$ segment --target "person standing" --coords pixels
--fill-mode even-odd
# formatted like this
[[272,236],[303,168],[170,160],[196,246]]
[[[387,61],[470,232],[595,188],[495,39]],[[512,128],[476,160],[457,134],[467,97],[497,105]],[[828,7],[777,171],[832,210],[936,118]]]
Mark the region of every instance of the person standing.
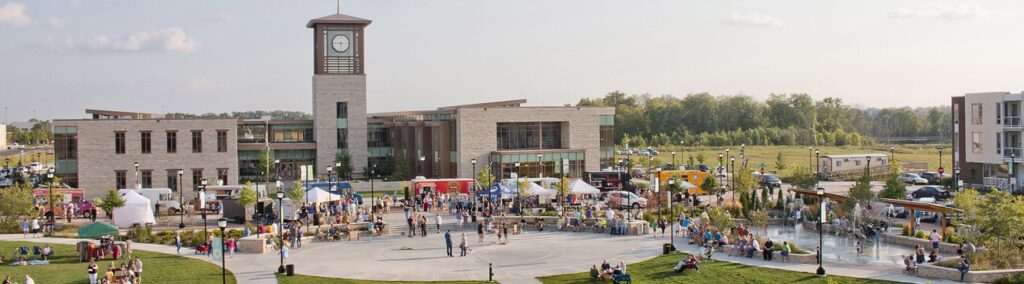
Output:
[[289,255],[288,257],[289,248],[286,246],[282,245],[279,253],[281,255],[283,263],[287,263],[288,259]]
[[138,277],[138,282],[141,282],[142,265],[143,265],[141,260],[139,256],[135,256],[134,260],[132,262],[134,268],[134,272],[137,279]]
[[426,237],[427,236],[426,227],[427,223],[427,219],[425,214],[421,214],[423,215],[420,215],[419,225],[421,230],[422,237]]
[[482,222],[481,222],[479,223],[478,224],[478,231],[479,243],[482,244],[483,244],[484,238],[484,226]]
[[92,284],[97,284],[97,280],[98,266],[94,261],[90,261],[89,266],[88,264],[87,270],[89,277],[89,283]]
[[91,222],[96,222],[97,209],[96,208],[94,204],[93,206],[90,210],[90,214]]
[[939,247],[939,243],[941,239],[941,237],[937,232],[934,228],[930,236],[930,240],[932,244],[932,248],[936,251]]
[[467,254],[469,244],[467,238],[466,234],[464,231],[462,234],[460,246],[461,252],[460,257],[465,257]]
[[40,231],[40,226],[39,221],[37,217],[34,217],[32,221],[32,231],[33,237],[38,237],[38,235]]
[[415,220],[413,216],[407,214],[407,221],[409,229],[408,235],[410,238],[414,236],[415,234],[416,225],[415,224]]
[[175,239],[176,251],[179,256],[180,254],[180,250],[182,246],[182,242],[180,234],[180,231],[177,231],[175,235]]
[[22,223],[22,229],[24,236],[24,238],[28,238],[30,230],[31,230],[31,225],[28,219],[26,218],[25,218]]
[[443,221],[441,215],[440,217],[440,213],[436,213],[434,218],[435,220],[437,231],[437,233],[440,233],[440,231],[442,224]]
[[449,257],[453,257],[452,248],[452,242],[450,234],[450,230],[448,230],[444,235],[444,237],[446,245],[446,252]]

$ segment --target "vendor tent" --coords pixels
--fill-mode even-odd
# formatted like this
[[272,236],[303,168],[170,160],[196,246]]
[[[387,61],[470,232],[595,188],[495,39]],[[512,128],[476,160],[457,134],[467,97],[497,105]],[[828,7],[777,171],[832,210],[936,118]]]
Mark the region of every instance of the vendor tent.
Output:
[[85,226],[78,229],[78,238],[96,238],[104,236],[113,235],[118,235],[119,233],[117,227],[105,222],[96,222]]
[[133,190],[131,190],[124,193],[122,197],[124,200],[124,206],[113,209],[113,224],[120,228],[128,228],[134,224],[138,224],[142,225],[147,223],[156,224],[151,205],[149,199],[141,195]]
[[596,194],[600,193],[600,190],[592,186],[584,181],[580,179],[571,183],[570,188],[570,194]]
[[341,196],[337,194],[333,194],[326,191],[318,187],[314,187],[306,192],[307,197],[310,202],[317,203],[328,202],[332,200],[335,201],[341,200]]
[[528,190],[528,194],[531,195],[553,195],[555,192],[551,190],[545,188],[533,182],[529,182],[530,186]]
[[508,196],[509,195],[517,195],[516,191],[510,188],[500,184],[496,184],[485,191],[476,192],[477,195],[489,195],[493,196],[502,195]]
[[697,188],[697,186],[690,183],[686,181],[676,181],[679,182],[679,187],[684,190],[688,190],[690,189]]

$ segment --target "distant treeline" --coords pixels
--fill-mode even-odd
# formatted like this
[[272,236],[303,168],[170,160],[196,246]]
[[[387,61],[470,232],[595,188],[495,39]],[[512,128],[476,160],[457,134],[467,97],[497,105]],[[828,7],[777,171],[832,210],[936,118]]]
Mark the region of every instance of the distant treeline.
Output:
[[948,106],[912,108],[861,108],[845,105],[840,98],[829,97],[815,102],[808,94],[771,94],[767,100],[762,102],[745,95],[733,95],[713,96],[707,93],[689,94],[682,98],[666,95],[656,97],[648,95],[629,95],[616,91],[599,98],[582,98],[577,105],[582,106],[616,106],[615,124],[616,144],[622,144],[628,138],[630,146],[667,145],[683,143],[688,146],[695,145],[715,146],[730,145],[869,145],[874,143],[875,138],[889,140],[898,137],[933,137],[938,141],[949,141],[950,131],[950,111]]
[[163,117],[170,118],[231,118],[254,119],[259,119],[268,115],[275,120],[308,120],[313,118],[309,113],[298,111],[289,111],[275,110],[273,111],[255,111],[233,112],[196,114],[186,113],[166,113]]

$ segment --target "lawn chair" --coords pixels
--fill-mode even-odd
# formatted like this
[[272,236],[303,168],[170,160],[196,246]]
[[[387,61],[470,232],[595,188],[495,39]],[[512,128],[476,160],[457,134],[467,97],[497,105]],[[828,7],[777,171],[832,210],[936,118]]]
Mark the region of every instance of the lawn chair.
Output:
[[613,284],[626,283],[632,283],[630,274],[617,274],[613,275],[612,280]]

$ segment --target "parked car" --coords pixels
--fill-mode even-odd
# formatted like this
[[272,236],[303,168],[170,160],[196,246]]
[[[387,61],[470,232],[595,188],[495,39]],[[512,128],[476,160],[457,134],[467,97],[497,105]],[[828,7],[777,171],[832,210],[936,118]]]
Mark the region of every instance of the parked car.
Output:
[[882,216],[884,216],[894,218],[898,218],[902,219],[907,217],[908,211],[902,206],[893,206],[889,205],[891,206],[885,208],[882,212]]
[[925,179],[929,182],[927,183],[935,185],[939,183],[942,177],[939,173],[935,172],[923,172],[919,174],[920,177]]
[[923,212],[921,218],[921,222],[924,223],[936,223],[938,219],[938,214],[931,212]]
[[695,166],[695,169],[699,170],[699,171],[707,173],[708,172],[711,170],[710,166],[709,166],[705,164],[700,164]]
[[916,199],[921,198],[934,198],[940,200],[952,197],[950,192],[947,191],[935,186],[926,186],[914,191],[911,195],[911,197]]
[[650,153],[649,151],[645,149],[640,149],[642,150],[637,150],[635,154],[638,155],[650,155]]
[[629,208],[638,209],[647,207],[648,201],[647,199],[639,196],[634,193],[626,191],[611,191],[604,193],[603,199],[608,206],[614,206],[620,209],[625,209]]
[[765,187],[768,189],[780,189],[782,185],[781,180],[771,174],[765,174],[757,176],[761,186]]
[[649,155],[654,155],[654,156],[658,155],[658,151],[654,149],[649,149],[648,152]]
[[901,181],[905,183],[912,184],[927,184],[928,180],[920,177],[919,175],[912,173],[903,173],[897,178]]

